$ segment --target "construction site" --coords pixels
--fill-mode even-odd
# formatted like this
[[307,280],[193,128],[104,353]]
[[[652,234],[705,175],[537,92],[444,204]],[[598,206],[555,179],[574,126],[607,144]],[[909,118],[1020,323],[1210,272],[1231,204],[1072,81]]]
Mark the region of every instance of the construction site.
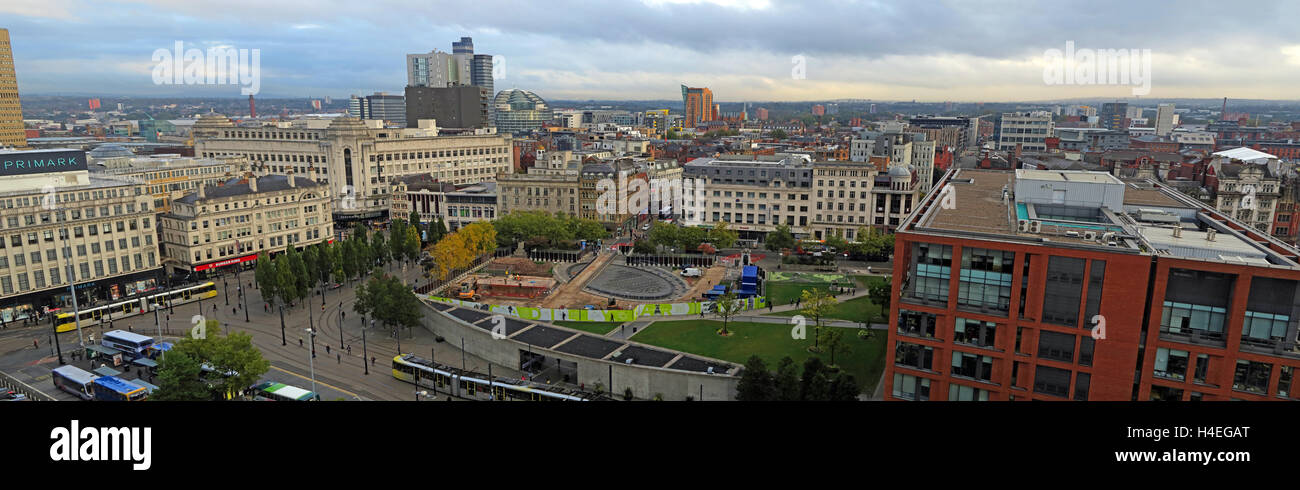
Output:
[[675,267],[673,260],[664,260],[661,265],[627,265],[627,257],[614,251],[583,254],[576,262],[543,262],[524,257],[501,257],[494,259],[477,271],[448,286],[441,294],[446,297],[491,304],[549,308],[630,309],[645,303],[675,303],[700,301],[715,287],[739,276],[739,267],[727,267],[725,261],[716,261],[708,267],[694,267],[690,276],[683,275],[684,267]]

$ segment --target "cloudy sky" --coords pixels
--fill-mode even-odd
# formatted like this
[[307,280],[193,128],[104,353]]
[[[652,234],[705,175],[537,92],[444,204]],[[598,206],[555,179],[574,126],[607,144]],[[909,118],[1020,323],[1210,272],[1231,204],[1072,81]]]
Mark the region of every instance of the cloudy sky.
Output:
[[[152,95],[239,95],[239,88],[154,85],[154,50],[172,50],[177,40],[200,50],[216,46],[261,50],[261,96],[343,96],[381,91],[400,92],[405,84],[405,54],[451,49],[451,42],[472,35],[477,52],[502,56],[505,62],[495,88],[527,88],[548,99],[677,99],[680,84],[712,87],[717,101],[807,101],[841,98],[936,101],[1009,101],[1083,97],[1127,97],[1134,94],[1134,83],[1103,85],[1046,83],[1044,74],[1061,60],[1047,51],[1065,52],[1068,41],[1078,50],[1138,50],[1140,62],[1123,74],[1150,79],[1149,97],[1176,97],[1297,99],[1296,83],[1300,78],[1300,37],[1296,36],[1300,2],[1259,2],[1243,9],[1221,2],[1070,1],[1066,2],[694,0],[524,1],[273,0],[163,1],[4,0],[0,5],[0,26],[9,29],[22,94]],[[1067,69],[1086,71],[1096,65],[1079,56]],[[1143,53],[1149,53],[1150,74],[1142,67]]]

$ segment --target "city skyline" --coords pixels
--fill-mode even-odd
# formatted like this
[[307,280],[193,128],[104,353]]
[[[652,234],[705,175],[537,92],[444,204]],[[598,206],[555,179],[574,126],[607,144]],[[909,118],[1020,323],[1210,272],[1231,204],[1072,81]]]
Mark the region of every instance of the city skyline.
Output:
[[[18,4],[0,6],[9,21],[20,90],[24,95],[83,93],[107,95],[240,96],[232,86],[154,85],[151,79],[152,53],[181,41],[201,49],[218,46],[261,50],[262,97],[333,96],[400,90],[405,80],[405,54],[447,49],[462,36],[474,37],[477,50],[503,57],[496,89],[523,88],[549,99],[674,100],[680,84],[713,88],[720,102],[849,99],[940,101],[1030,101],[1086,97],[1125,98],[1132,96],[1132,85],[1050,85],[1043,80],[1050,50],[1065,50],[1068,42],[1080,49],[1150,50],[1150,98],[1214,98],[1295,100],[1289,82],[1300,75],[1300,45],[1285,37],[1284,19],[1294,17],[1298,6],[1276,3],[1215,21],[1214,29],[1189,28],[1208,21],[1196,9],[1117,4],[1133,15],[1113,18],[1101,15],[1105,6],[1062,4],[1008,4],[996,9],[959,4],[907,6],[891,3],[868,4],[657,0],[581,6],[593,21],[557,15],[571,9],[559,6],[473,4],[447,9],[395,1],[358,14],[335,2],[261,4],[239,0],[222,10],[149,1],[104,3],[58,0],[35,7]],[[800,35],[800,26],[814,27],[819,36]]]

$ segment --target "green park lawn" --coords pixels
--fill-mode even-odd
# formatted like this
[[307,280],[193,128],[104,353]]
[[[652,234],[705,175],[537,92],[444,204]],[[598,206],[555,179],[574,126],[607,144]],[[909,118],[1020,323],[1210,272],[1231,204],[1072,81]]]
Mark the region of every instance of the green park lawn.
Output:
[[[684,320],[680,321],[658,321],[633,336],[630,340],[743,364],[753,355],[758,355],[773,372],[781,359],[788,355],[800,366],[810,356],[820,356],[825,363],[830,363],[830,354],[827,350],[815,355],[806,349],[813,344],[816,331],[812,326],[807,327],[807,339],[793,339],[791,335],[792,325],[733,321],[728,323],[729,336],[723,337],[716,333],[722,326],[722,322],[714,320]],[[864,340],[857,338],[858,329],[845,329],[843,337],[843,347],[835,353],[836,364],[854,377],[863,392],[872,393],[884,369],[886,331],[874,331],[872,339]]]
[[[827,318],[861,322],[886,322],[881,306],[875,304],[866,296],[838,303]],[[788,304],[801,295],[802,291],[815,289],[829,290],[829,283],[769,282],[767,285],[769,297],[774,298],[777,306]],[[860,275],[853,277],[857,285],[859,292],[863,292],[869,285],[883,283],[885,279],[881,277]],[[794,316],[802,313],[795,311],[787,311],[768,314],[774,316]]]
[[555,321],[554,324],[575,329],[580,330],[598,335],[605,335],[618,326],[624,324],[621,322],[597,322],[575,321]]

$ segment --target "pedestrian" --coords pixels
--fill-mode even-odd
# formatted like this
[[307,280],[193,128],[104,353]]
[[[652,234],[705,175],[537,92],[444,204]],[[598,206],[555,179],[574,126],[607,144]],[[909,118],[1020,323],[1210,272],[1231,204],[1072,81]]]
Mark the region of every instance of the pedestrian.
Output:
[[234,314],[239,312],[239,307],[237,306],[235,307],[230,309],[230,316],[234,316],[236,315]]
[[337,363],[340,364],[341,364],[341,354],[336,354],[337,358]]
[[304,342],[301,336],[297,339],[299,340],[300,347],[303,347],[304,346]]
[[351,344],[347,345],[347,351],[350,355],[351,354]]
[[39,349],[39,343],[38,339],[33,339],[34,350],[35,349]]
[[331,350],[331,347],[328,345],[326,345],[326,350],[328,355],[329,354]]
[[373,355],[371,358],[372,366],[376,365],[375,364],[376,359]]

